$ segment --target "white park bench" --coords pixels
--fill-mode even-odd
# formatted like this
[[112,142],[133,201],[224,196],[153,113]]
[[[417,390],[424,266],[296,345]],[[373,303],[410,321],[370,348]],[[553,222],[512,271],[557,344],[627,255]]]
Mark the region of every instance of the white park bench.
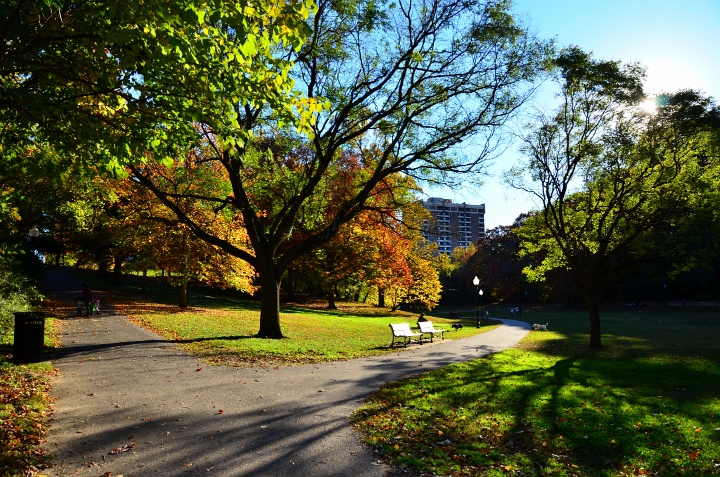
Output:
[[[389,324],[392,331],[393,338],[390,347],[393,347],[396,338],[402,338],[402,342],[405,347],[407,347],[407,345],[412,339],[417,338],[420,344],[422,344],[422,333],[412,332],[408,323],[402,323],[400,324]],[[398,343],[401,342],[399,339]]]
[[433,340],[434,334],[439,334],[444,341],[444,332],[447,330],[434,328],[433,322],[429,321],[418,321],[418,325],[420,328],[420,334],[430,334],[430,341],[432,344]]

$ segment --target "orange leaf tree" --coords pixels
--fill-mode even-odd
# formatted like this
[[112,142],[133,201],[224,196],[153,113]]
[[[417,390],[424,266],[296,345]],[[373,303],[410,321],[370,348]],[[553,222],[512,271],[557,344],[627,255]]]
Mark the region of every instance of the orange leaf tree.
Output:
[[[251,294],[255,289],[253,282],[256,273],[247,262],[201,239],[192,233],[192,229],[160,202],[155,195],[139,185],[134,179],[129,178],[119,183],[118,192],[124,215],[135,221],[145,233],[137,233],[137,229],[133,229],[132,240],[133,250],[127,254],[144,262],[143,267],[157,267],[168,272],[170,281],[180,287],[180,307],[187,307],[187,283],[193,277],[217,286],[234,288]],[[228,211],[214,207],[213,203],[195,199],[225,194],[229,190],[225,170],[216,163],[198,160],[198,151],[194,150],[184,157],[174,160],[170,166],[147,162],[144,173],[154,175],[163,188],[173,191],[171,197],[173,204],[195,223],[239,248],[245,247],[247,236],[239,216]]]

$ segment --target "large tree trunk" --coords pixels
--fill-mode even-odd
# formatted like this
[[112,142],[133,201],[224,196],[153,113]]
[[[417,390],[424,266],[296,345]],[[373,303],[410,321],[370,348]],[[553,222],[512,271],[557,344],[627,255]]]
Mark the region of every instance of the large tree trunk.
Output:
[[287,281],[286,285],[287,295],[287,301],[292,302],[296,301],[295,278],[295,272],[293,267],[289,267],[287,274]]
[[187,292],[188,278],[183,276],[179,289],[179,307],[183,309],[188,308],[188,296]]
[[585,291],[585,299],[589,317],[590,325],[590,341],[589,346],[592,348],[598,349],[602,348],[601,337],[601,331],[600,316],[596,298],[595,287],[591,284],[587,284]]
[[337,310],[337,308],[335,300],[335,290],[336,288],[334,283],[331,283],[330,285],[329,283],[327,295],[328,301],[327,309],[332,310]]
[[120,255],[114,255],[114,265],[112,279],[111,284],[120,284],[121,280],[122,272],[122,265],[123,257]]
[[383,289],[378,289],[378,307],[385,308],[385,290]]
[[98,263],[98,277],[100,278],[104,278],[107,276],[108,264],[107,260],[103,257]]
[[264,338],[279,339],[284,337],[281,330],[280,321],[280,279],[276,279],[276,275],[273,265],[258,270],[259,275],[261,304],[260,321],[260,329],[256,337]]

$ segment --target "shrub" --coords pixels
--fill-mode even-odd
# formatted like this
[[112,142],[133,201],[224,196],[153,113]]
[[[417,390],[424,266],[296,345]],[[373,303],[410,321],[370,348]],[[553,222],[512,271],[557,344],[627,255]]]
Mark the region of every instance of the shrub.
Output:
[[13,328],[13,312],[22,311],[30,311],[33,303],[43,297],[33,284],[29,278],[15,271],[5,263],[0,262],[0,342],[5,341]]

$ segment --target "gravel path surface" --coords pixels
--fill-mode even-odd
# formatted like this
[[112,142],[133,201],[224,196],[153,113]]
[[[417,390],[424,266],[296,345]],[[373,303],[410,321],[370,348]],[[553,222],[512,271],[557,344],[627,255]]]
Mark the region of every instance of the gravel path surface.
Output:
[[[441,341],[382,356],[326,364],[285,367],[273,369],[208,366],[166,340],[129,322],[123,315],[107,314],[63,322],[61,354],[53,360],[60,373],[53,383],[56,410],[45,449],[53,456],[54,467],[43,471],[47,476],[270,476],[357,476],[378,477],[394,475],[391,467],[384,464],[362,444],[347,419],[368,394],[386,384],[411,375],[493,353],[515,345],[530,330],[527,323],[510,320],[491,332],[465,339]],[[48,270],[48,291],[73,301],[81,286],[62,270]]]

